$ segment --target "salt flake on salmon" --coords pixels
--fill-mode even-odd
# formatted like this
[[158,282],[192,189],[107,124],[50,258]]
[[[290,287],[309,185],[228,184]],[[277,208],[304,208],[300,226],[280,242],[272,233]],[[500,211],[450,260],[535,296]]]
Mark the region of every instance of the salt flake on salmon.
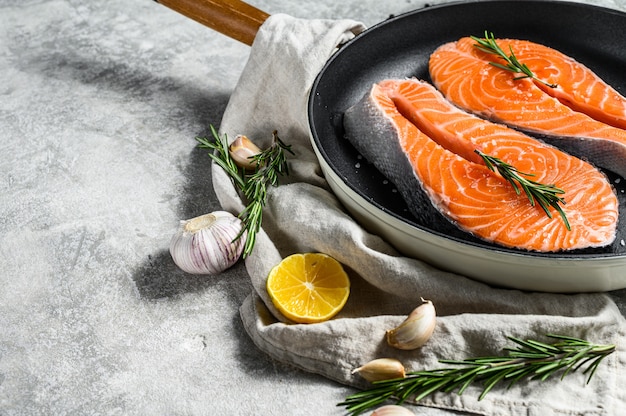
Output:
[[[618,200],[604,175],[591,165],[513,129],[487,121],[462,111],[450,103],[430,84],[415,79],[405,80],[386,80],[374,85],[362,99],[344,113],[344,125],[347,137],[360,153],[395,184],[414,216],[424,225],[450,235],[461,230],[483,240],[513,248],[549,252],[604,246],[611,243],[615,237],[618,214]],[[558,215],[547,216],[540,207],[531,205],[526,196],[517,194],[508,181],[487,167],[472,149],[476,149],[513,165],[522,172],[531,172],[536,175],[532,180],[557,186],[564,190],[566,203],[563,207],[570,224],[571,231]]]
[[[431,56],[429,62],[429,72],[434,85],[454,104],[466,110],[530,133],[540,135],[542,139],[570,153],[588,160],[597,165],[626,177],[626,99],[584,65],[556,50],[530,41],[510,39],[495,39],[501,50],[514,52],[516,58],[527,66],[541,82],[529,78],[517,79],[521,74],[505,70],[491,63],[501,63],[498,57],[477,48],[475,40],[467,37],[438,47]],[[556,84],[552,88],[545,84]]]

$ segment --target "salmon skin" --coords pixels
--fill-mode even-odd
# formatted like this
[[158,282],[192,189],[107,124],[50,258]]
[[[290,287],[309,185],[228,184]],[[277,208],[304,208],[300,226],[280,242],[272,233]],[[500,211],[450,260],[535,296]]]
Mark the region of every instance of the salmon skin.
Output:
[[[465,37],[457,41],[442,45],[433,52],[429,60],[429,72],[433,84],[455,105],[496,122],[500,122],[529,133],[567,152],[587,160],[626,178],[626,99],[584,65],[556,50],[530,41],[510,39],[497,39],[498,46],[509,55],[511,49],[519,61],[527,66],[541,82],[529,78],[513,79],[522,75],[494,66],[489,62],[505,63],[501,57],[477,49],[475,40]],[[544,83],[557,84],[553,89]]]
[[[618,200],[604,174],[589,164],[520,132],[467,113],[452,105],[429,83],[413,79],[403,80],[386,80],[374,85],[361,100],[345,112],[343,122],[347,138],[357,150],[397,187],[417,221],[427,227],[455,237],[467,233],[479,239],[511,248],[543,252],[552,252],[604,246],[614,241],[618,216]],[[553,184],[564,190],[566,203],[563,207],[571,227],[569,231],[560,216],[552,208],[552,219],[537,205],[532,206],[523,192],[519,196],[507,181],[478,160],[472,160],[470,149],[476,149],[516,166],[520,172],[531,172],[536,175],[531,179],[546,184]]]

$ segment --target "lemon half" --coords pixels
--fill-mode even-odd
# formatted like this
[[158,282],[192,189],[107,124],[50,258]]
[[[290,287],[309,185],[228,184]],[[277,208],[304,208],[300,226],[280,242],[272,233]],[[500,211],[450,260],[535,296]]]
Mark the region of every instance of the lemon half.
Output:
[[287,318],[297,323],[316,323],[325,321],[336,315],[344,306],[349,296],[350,290],[350,282],[348,276],[339,262],[330,256],[322,253],[304,253],[290,255],[284,259],[270,271],[266,285],[267,291],[275,307]]

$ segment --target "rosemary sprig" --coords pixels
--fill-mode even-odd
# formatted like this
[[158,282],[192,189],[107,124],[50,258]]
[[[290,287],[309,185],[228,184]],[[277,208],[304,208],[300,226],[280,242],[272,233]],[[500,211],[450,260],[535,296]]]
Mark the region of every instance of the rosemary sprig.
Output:
[[252,157],[257,167],[253,173],[248,174],[236,165],[229,152],[227,137],[221,138],[213,126],[211,126],[211,132],[213,136],[213,141],[203,138],[197,138],[200,147],[212,150],[209,154],[212,160],[220,166],[231,178],[237,188],[241,191],[247,202],[243,211],[239,214],[239,218],[243,221],[244,227],[234,240],[240,238],[247,230],[247,236],[242,254],[245,259],[252,251],[256,241],[256,236],[262,224],[263,209],[267,200],[267,190],[269,186],[277,186],[279,176],[288,175],[289,171],[285,151],[294,154],[290,145],[286,145],[279,137],[276,130],[272,133],[273,141],[271,145],[260,153]]
[[482,357],[459,360],[443,360],[439,362],[460,366],[433,370],[410,372],[403,378],[373,382],[373,387],[347,397],[339,406],[344,406],[350,415],[358,415],[391,399],[400,404],[408,400],[418,401],[438,391],[449,393],[457,390],[457,394],[462,394],[470,384],[482,381],[483,390],[479,397],[479,401],[500,382],[508,383],[509,388],[516,383],[524,379],[544,381],[559,371],[563,371],[560,379],[588,364],[583,373],[588,375],[587,380],[588,384],[602,360],[615,351],[615,344],[599,345],[577,338],[559,335],[547,335],[557,341],[551,345],[533,340],[523,340],[512,337],[508,338],[519,346],[515,348],[504,348],[509,353],[505,356]]
[[519,62],[513,51],[512,47],[509,46],[510,55],[506,54],[497,43],[493,33],[485,32],[485,38],[479,38],[475,36],[470,36],[471,39],[477,42],[474,46],[482,51],[490,54],[494,54],[503,59],[507,63],[505,65],[495,62],[490,62],[491,65],[514,73],[519,73],[524,74],[514,78],[514,80],[530,78],[539,82],[551,88],[556,88],[557,84],[549,83],[538,78],[535,75],[526,64]]
[[568,230],[572,230],[567,217],[560,204],[566,204],[566,200],[558,195],[565,194],[565,191],[553,185],[547,185],[525,178],[519,175],[530,176],[534,176],[534,174],[521,172],[516,168],[498,158],[487,155],[478,150],[474,152],[481,156],[487,167],[492,171],[496,171],[511,184],[517,194],[520,195],[520,186],[524,191],[533,207],[536,201],[550,219],[552,215],[549,209],[550,206],[557,210]]
[[277,131],[273,131],[273,141],[272,145],[258,154],[251,158],[255,161],[257,167],[254,173],[250,176],[246,176],[245,185],[242,189],[243,194],[249,202],[239,216],[242,220],[248,233],[243,253],[244,257],[251,253],[256,240],[255,237],[262,224],[262,212],[267,199],[267,190],[269,186],[278,186],[278,176],[289,175],[288,165],[286,160],[285,151],[292,153],[290,146],[285,144],[278,136]]

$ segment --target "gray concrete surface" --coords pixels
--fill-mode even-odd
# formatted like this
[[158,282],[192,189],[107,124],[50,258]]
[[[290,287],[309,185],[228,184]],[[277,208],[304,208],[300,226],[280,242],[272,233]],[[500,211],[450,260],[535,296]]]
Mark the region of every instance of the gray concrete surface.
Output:
[[[353,390],[271,360],[256,349],[243,330],[237,309],[251,289],[241,263],[215,279],[189,276],[176,269],[166,249],[178,221],[219,208],[212,190],[207,154],[196,147],[195,137],[209,134],[210,123],[218,126],[228,99],[246,60],[248,47],[212,31],[152,1],[0,0],[0,297],[0,415],[313,415],[342,413],[335,405]],[[281,12],[309,18],[352,18],[371,25],[395,14],[424,6],[424,1],[259,0],[253,4],[271,13]],[[431,409],[416,409],[417,413],[437,414]]]

